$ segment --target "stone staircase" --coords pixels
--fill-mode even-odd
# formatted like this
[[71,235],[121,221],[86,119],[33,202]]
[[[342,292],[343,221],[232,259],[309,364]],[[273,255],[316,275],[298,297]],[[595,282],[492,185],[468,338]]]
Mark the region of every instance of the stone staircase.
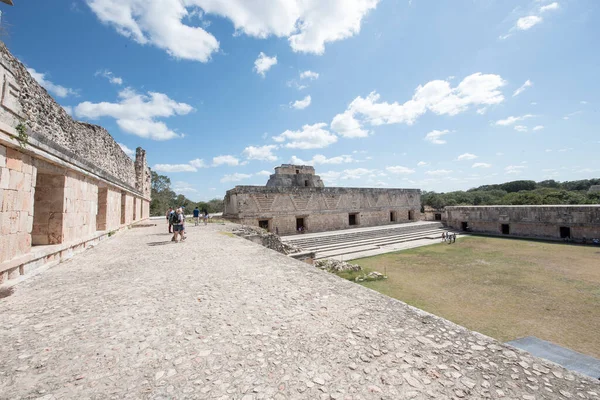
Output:
[[[282,237],[282,241],[301,247],[307,250],[316,252],[316,259],[328,258],[351,255],[355,253],[363,253],[389,246],[425,239],[429,239],[432,243],[441,240],[442,233],[449,230],[438,222],[419,222],[381,227],[362,228],[340,231]],[[394,251],[393,247],[390,251]]]

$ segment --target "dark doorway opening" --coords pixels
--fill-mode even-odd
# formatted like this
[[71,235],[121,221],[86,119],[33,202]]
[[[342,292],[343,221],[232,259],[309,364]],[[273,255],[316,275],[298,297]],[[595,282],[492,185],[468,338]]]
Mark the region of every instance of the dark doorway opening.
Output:
[[267,220],[259,220],[258,223],[259,227],[263,229],[269,230],[269,221]]
[[299,174],[300,171],[297,169],[296,172],[296,174]]
[[409,210],[408,213],[408,220],[414,220],[414,212],[413,210]]
[[349,214],[349,225],[352,226],[356,225],[358,224],[357,215],[358,214]]
[[304,182],[305,187],[308,187],[309,186],[309,182],[310,181],[306,180]]
[[464,231],[468,231],[469,229],[469,227],[468,222],[462,222],[461,225],[461,229]]
[[510,228],[509,224],[502,224],[501,226],[501,230],[502,234],[507,235],[511,234],[510,233]]
[[125,193],[123,192],[122,191],[121,198],[121,224],[125,224],[126,222],[126,203],[127,197]]
[[434,219],[437,221],[441,221],[442,219],[442,215],[440,213],[436,213],[434,216]]
[[305,218],[296,218],[296,230],[301,232],[305,230],[304,219]]
[[560,227],[560,238],[564,239],[566,238],[570,238],[571,236],[571,228],[569,227]]
[[392,211],[390,211],[390,222],[396,222],[396,212]]

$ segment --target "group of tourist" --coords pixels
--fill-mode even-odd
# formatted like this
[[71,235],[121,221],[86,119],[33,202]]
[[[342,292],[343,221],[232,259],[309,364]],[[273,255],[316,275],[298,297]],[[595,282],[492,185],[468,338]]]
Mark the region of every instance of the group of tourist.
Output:
[[[185,241],[186,237],[185,232],[185,219],[184,208],[180,207],[176,209],[170,207],[165,215],[168,223],[169,233],[173,233],[172,241],[174,242]],[[197,206],[193,211],[193,218],[196,226],[200,225],[200,218],[202,218],[205,225],[207,225],[209,216],[207,210],[200,211]]]
[[443,232],[442,235],[442,242],[446,242],[450,244],[455,242],[456,240],[456,233],[447,232]]

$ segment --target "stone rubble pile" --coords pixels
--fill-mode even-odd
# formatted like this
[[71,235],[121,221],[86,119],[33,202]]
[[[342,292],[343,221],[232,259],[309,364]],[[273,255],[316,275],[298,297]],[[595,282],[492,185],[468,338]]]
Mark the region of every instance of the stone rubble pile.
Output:
[[263,246],[281,253],[287,255],[301,252],[303,249],[299,247],[282,242],[280,237],[261,228],[246,226],[242,226],[233,230],[232,234],[234,234],[263,245]]
[[329,272],[335,272],[333,273],[348,271],[361,271],[362,267],[358,265],[352,264],[345,262],[333,259],[324,259],[315,261],[315,266],[320,269],[325,270]]
[[375,271],[374,271],[367,274],[364,274],[356,277],[355,280],[357,282],[370,281],[387,279],[387,276],[384,275],[379,272]]

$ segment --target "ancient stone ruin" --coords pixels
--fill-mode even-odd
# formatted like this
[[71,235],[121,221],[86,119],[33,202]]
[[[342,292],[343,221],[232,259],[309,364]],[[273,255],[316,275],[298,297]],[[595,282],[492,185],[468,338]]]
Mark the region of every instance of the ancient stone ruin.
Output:
[[135,162],[130,159],[104,128],[73,120],[32,77],[21,63],[0,42],[0,74],[2,93],[0,104],[0,196],[2,200],[0,212],[0,283],[17,278],[44,264],[58,262],[135,222],[149,217],[150,191],[150,174],[144,149],[137,148]]
[[526,206],[460,206],[446,207],[445,212],[448,226],[460,230],[495,235],[584,241],[594,238],[600,238],[600,205],[528,205]]
[[266,186],[238,186],[226,193],[225,200],[224,218],[245,225],[257,226],[283,235],[304,232],[318,232],[360,227],[378,226],[420,220],[420,190],[414,189],[346,188],[339,187],[325,188],[319,176],[315,175],[314,167],[285,164],[276,168]]

